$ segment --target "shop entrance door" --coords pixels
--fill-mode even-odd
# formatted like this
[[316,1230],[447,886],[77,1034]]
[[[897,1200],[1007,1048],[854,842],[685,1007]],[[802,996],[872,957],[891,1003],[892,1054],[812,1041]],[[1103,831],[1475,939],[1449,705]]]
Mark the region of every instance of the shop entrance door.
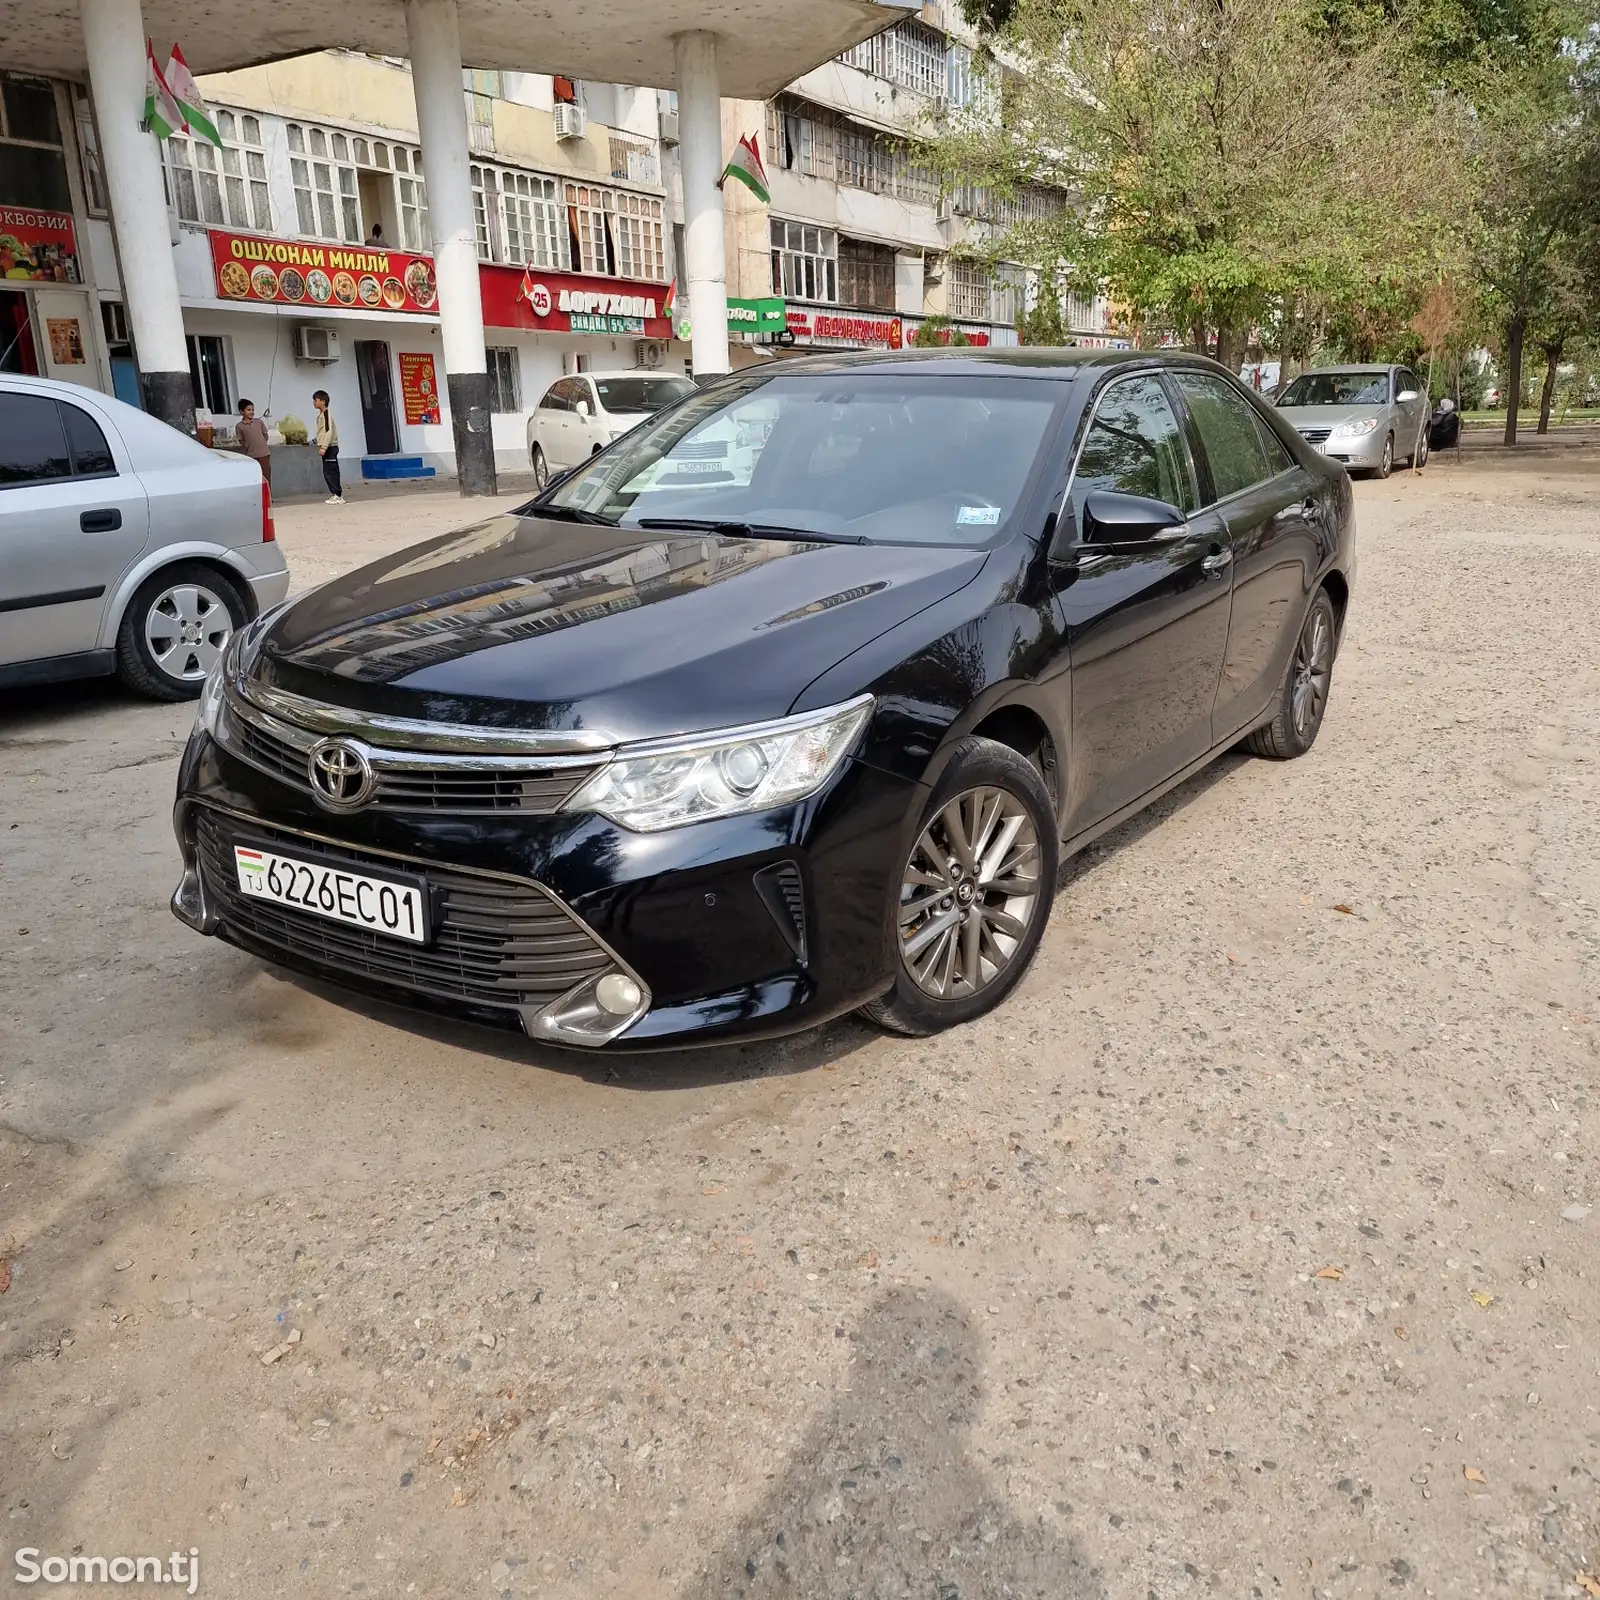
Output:
[[41,376],[33,337],[27,297],[22,291],[0,290],[0,372],[29,376]]
[[390,350],[385,341],[364,340],[354,342],[365,433],[365,453],[369,455],[395,454],[399,447],[392,388]]

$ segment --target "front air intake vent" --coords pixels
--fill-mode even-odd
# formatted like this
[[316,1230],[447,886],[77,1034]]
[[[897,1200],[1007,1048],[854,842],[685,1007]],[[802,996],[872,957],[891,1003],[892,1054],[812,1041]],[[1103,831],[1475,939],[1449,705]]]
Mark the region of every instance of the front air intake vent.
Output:
[[761,870],[754,875],[754,884],[765,906],[799,963],[804,967],[808,962],[806,915],[803,882],[798,868],[793,862],[784,862]]

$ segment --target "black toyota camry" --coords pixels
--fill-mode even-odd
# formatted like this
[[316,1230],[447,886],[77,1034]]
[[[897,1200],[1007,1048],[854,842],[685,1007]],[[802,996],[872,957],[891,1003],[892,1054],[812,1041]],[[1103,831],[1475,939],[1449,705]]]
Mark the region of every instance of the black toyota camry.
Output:
[[1305,754],[1322,723],[1354,573],[1348,477],[1221,368],[1195,357],[1013,349],[785,360],[702,389],[637,428],[515,512],[389,555],[268,613],[236,634],[208,685],[180,773],[175,820],[185,866],[172,906],[182,920],[268,960],[387,998],[515,1026],[555,1044],[632,1049],[793,1031],[849,1011],[913,1035],[973,1019],[1002,1000],[1031,962],[1048,917],[1059,861],[1234,745],[1277,759]]

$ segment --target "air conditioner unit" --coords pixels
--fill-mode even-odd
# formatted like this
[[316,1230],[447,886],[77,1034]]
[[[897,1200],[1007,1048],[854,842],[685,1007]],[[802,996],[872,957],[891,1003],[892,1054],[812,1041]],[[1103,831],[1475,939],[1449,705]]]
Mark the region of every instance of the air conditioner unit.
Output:
[[667,146],[676,146],[680,143],[679,128],[679,116],[677,112],[662,110],[659,115],[659,139],[661,144]]
[[559,102],[554,107],[554,129],[557,140],[580,139],[585,136],[586,126],[586,114],[582,106],[568,102]]
[[300,325],[295,328],[294,347],[296,359],[305,362],[323,364],[335,363],[339,358],[338,334],[334,329],[307,325]]
[[662,343],[654,341],[639,341],[636,347],[636,365],[645,368],[659,368],[665,363],[666,351]]

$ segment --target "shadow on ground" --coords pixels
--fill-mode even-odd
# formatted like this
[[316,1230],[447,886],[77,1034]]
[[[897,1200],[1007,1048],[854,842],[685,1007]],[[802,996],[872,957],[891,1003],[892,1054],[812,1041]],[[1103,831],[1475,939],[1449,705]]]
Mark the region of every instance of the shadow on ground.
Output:
[[963,1309],[943,1291],[898,1288],[870,1307],[858,1330],[850,1380],[829,1412],[810,1428],[790,1467],[775,1480],[762,1503],[711,1558],[705,1579],[681,1600],[746,1600],[775,1595],[805,1596],[807,1600],[992,1599],[1100,1600],[1108,1591],[1072,1538],[1040,1517],[1025,1521],[1012,1514],[973,1456],[968,1436],[983,1399],[978,1339]]

